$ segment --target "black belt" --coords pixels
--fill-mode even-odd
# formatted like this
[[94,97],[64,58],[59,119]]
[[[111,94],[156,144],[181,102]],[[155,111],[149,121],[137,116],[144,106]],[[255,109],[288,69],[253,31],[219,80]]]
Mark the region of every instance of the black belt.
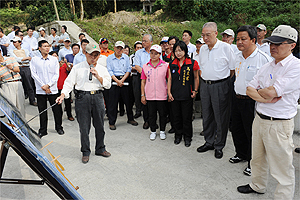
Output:
[[236,98],[239,99],[252,99],[250,97],[246,95],[242,95],[236,94]]
[[230,77],[229,75],[228,77],[223,79],[214,81],[208,80],[201,79],[207,84],[213,84],[225,81],[229,79]]
[[256,112],[260,117],[262,119],[274,121],[272,120],[291,120],[289,119],[275,118],[268,116],[262,114],[258,112]]
[[103,91],[102,90],[98,90],[86,91],[77,90],[78,93],[81,94],[91,94],[89,95],[99,94]]
[[116,78],[120,80],[121,79],[125,76],[123,75],[119,76],[115,76]]

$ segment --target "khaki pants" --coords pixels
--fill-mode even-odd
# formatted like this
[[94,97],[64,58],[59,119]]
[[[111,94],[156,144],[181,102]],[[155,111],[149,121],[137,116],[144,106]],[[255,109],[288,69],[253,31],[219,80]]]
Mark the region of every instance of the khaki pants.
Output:
[[287,200],[293,198],[295,185],[295,172],[293,164],[292,166],[293,156],[292,152],[294,147],[292,137],[294,126],[294,120],[277,120],[273,121],[269,120],[263,120],[256,114],[253,124],[252,147],[252,158],[251,163],[252,177],[251,175],[252,182],[250,185],[252,189],[258,192],[265,193],[268,180],[268,172],[270,168],[270,173],[278,182],[274,195],[274,199],[283,199]]

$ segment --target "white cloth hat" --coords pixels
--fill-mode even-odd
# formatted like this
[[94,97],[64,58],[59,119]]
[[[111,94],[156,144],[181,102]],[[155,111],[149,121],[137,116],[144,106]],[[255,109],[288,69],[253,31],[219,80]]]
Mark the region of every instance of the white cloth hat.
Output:
[[204,44],[205,43],[202,37],[200,38],[199,38],[195,41],[197,42],[201,42],[199,43]]
[[234,35],[235,35],[233,30],[231,29],[227,29],[221,33],[221,35],[226,34],[234,37]]
[[277,44],[281,43],[287,40],[288,39],[292,40],[295,42],[297,42],[298,37],[298,33],[295,29],[290,26],[286,25],[279,25],[279,26],[275,28],[270,37],[266,38],[262,40],[263,43],[268,42],[274,43]]
[[39,32],[43,30],[44,32],[45,30],[45,28],[41,27],[38,29]]
[[161,46],[160,46],[156,44],[152,46],[151,45],[150,51],[153,50],[154,50],[161,54],[162,52]]
[[101,52],[98,46],[99,45],[95,45],[88,43],[90,44],[87,44],[86,48],[86,52],[90,54],[91,54],[95,51],[98,51],[100,53]]
[[115,47],[119,47],[119,46],[123,48],[125,48],[125,43],[121,41],[117,41],[115,44]]
[[256,27],[264,31],[266,31],[266,26],[263,24],[258,24]]
[[14,36],[12,40],[11,41],[11,42],[15,42],[20,41],[21,42],[22,41],[20,37],[16,36]]

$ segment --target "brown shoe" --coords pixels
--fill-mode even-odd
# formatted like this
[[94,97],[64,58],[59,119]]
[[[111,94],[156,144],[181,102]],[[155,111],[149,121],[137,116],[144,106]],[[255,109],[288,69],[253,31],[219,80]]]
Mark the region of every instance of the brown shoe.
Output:
[[116,126],[114,125],[109,125],[110,130],[116,130]]
[[74,121],[74,118],[73,117],[69,117],[68,120],[73,121]]
[[31,102],[30,105],[37,106],[38,106],[37,102],[33,101],[35,102]]
[[83,156],[82,159],[82,163],[86,164],[89,160],[89,156]]
[[95,155],[106,157],[110,157],[112,155],[107,151],[105,151],[101,153],[95,153]]
[[139,123],[134,120],[130,120],[126,122],[130,124],[134,126],[135,126],[139,125],[137,124]]

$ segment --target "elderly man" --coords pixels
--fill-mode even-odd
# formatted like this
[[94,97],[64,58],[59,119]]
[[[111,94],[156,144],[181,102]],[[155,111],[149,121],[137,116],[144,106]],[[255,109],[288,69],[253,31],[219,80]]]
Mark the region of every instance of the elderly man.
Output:
[[216,22],[208,22],[203,25],[202,34],[205,44],[200,49],[200,73],[202,80],[200,87],[200,94],[202,106],[203,120],[203,128],[205,141],[204,145],[201,146],[196,150],[200,153],[215,149],[215,156],[218,160],[223,157],[222,149],[224,148],[226,141],[228,130],[230,114],[231,85],[230,78],[234,73],[235,56],[233,51],[229,44],[218,40],[217,37],[218,32]]
[[101,55],[104,55],[108,57],[110,55],[114,53],[114,51],[108,49],[108,39],[106,38],[101,38],[99,41],[99,46],[101,50]]
[[[137,97],[138,96],[141,96],[141,82],[140,78],[142,71],[142,66],[150,61],[150,49],[153,42],[153,40],[152,35],[148,34],[143,35],[142,44],[144,48],[139,50],[135,53],[134,63],[134,67],[132,67],[132,69],[137,70],[139,78],[139,82],[133,84],[137,84],[139,85],[133,88],[137,89],[138,87],[138,92],[136,92]],[[149,128],[148,117],[149,119],[148,113],[148,109],[147,105],[141,104],[141,107],[143,112],[143,116],[144,122],[143,127],[144,129],[148,129]]]
[[90,148],[89,134],[92,118],[93,125],[95,129],[96,140],[95,155],[106,157],[112,156],[106,149],[104,143],[104,137],[105,133],[104,128],[104,117],[105,113],[103,97],[102,93],[104,88],[109,89],[111,86],[111,78],[106,68],[96,63],[100,55],[100,49],[96,45],[88,44],[86,48],[86,61],[79,63],[78,65],[74,66],[66,80],[65,80],[63,88],[61,92],[61,96],[56,99],[56,102],[62,103],[63,99],[69,97],[69,94],[75,86],[76,95],[75,110],[80,130],[82,161],[84,164],[88,162],[91,151]]
[[235,54],[239,52],[238,47],[237,49],[237,45],[233,44],[234,38],[235,35],[233,30],[231,29],[226,29],[225,31],[221,33],[222,37],[222,41],[227,43],[231,45],[231,47],[233,50]]
[[250,162],[251,158],[252,123],[255,115],[255,101],[246,95],[247,84],[253,79],[253,77],[262,66],[272,60],[269,56],[260,50],[256,46],[256,28],[252,26],[246,25],[248,26],[241,26],[237,31],[237,46],[240,51],[237,55],[235,64],[235,68],[236,78],[234,86],[234,94],[232,104],[232,122],[231,131],[236,153],[237,154],[228,160],[232,163],[237,163],[243,161],[248,161],[248,165],[243,172],[246,175],[250,176],[251,174]]
[[107,61],[107,69],[113,81],[111,89],[109,91],[109,96],[114,98],[110,98],[107,106],[108,108],[107,114],[109,122],[109,128],[112,130],[117,130],[115,125],[117,117],[117,108],[120,95],[126,107],[127,119],[129,120],[126,122],[136,127],[138,124],[133,118],[132,106],[130,106],[129,87],[129,76],[131,71],[131,67],[130,65],[128,56],[122,53],[122,51],[125,46],[124,42],[120,41],[116,41],[114,49],[115,53],[108,56]]
[[266,33],[267,35],[267,30],[265,25],[263,24],[259,24],[256,26],[257,32],[257,42],[256,44],[258,48],[270,56],[271,55],[270,52],[270,45],[267,43],[263,43],[262,41],[265,37]]
[[27,94],[28,95],[30,104],[31,105],[37,106],[37,104],[35,100],[35,96],[34,85],[32,81],[30,68],[30,64],[31,58],[29,54],[29,51],[21,46],[22,41],[20,40],[22,39],[16,36],[15,36],[12,41],[15,48],[14,49],[10,51],[10,54],[13,58],[14,56],[20,65],[20,74],[22,78],[23,87],[26,95]]
[[[23,117],[25,117],[25,101],[24,94],[21,81],[21,77],[19,73],[19,65],[15,58],[13,57],[3,57],[1,54],[1,47],[0,50],[0,85],[1,85],[0,89],[0,93],[4,96],[8,98],[19,110]],[[2,113],[1,110],[0,113]]]
[[[38,42],[39,48],[42,57],[36,56],[31,59],[30,65],[31,75],[35,82],[36,88],[36,93],[39,113],[43,111],[47,108],[47,100],[51,105],[55,104],[55,100],[59,95],[57,86],[57,82],[59,77],[59,64],[57,58],[49,55],[49,51],[50,47],[49,43],[45,40],[42,40]],[[55,124],[55,129],[59,135],[63,135],[64,133],[62,125],[62,112],[61,105],[56,105],[52,107]],[[47,132],[48,116],[46,111],[40,115],[40,127],[39,132],[40,138],[48,134]]]
[[297,112],[297,108],[300,91],[300,60],[292,55],[292,51],[296,45],[298,34],[294,28],[286,25],[280,25],[272,32],[271,36],[261,42],[269,42],[271,55],[274,59],[273,61],[263,65],[253,79],[248,85],[247,90],[247,95],[257,102],[256,109],[256,114],[252,128],[253,134],[252,138],[251,183],[243,186],[239,186],[237,190],[242,193],[265,193],[268,180],[268,172],[270,168],[270,173],[278,182],[274,195],[274,199],[293,199],[295,186],[295,170],[293,164],[293,150],[294,146],[292,137],[293,133],[294,123],[293,119]]

